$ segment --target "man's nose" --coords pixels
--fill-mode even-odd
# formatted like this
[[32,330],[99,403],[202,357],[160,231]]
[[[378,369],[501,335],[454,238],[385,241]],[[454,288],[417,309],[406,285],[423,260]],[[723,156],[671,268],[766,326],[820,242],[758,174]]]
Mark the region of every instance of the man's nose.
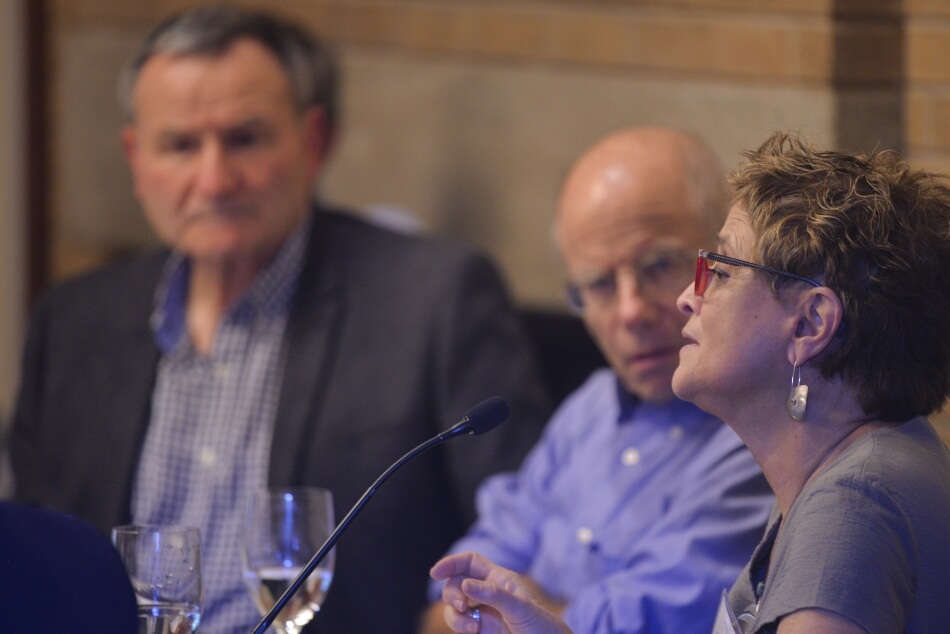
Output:
[[231,193],[240,184],[240,174],[233,162],[233,160],[219,143],[208,143],[202,150],[199,162],[196,185],[198,191],[203,195],[213,198]]
[[638,274],[630,267],[621,267],[617,272],[617,284],[616,307],[621,319],[625,323],[635,323],[651,317],[655,312],[656,305],[655,292],[646,285]]

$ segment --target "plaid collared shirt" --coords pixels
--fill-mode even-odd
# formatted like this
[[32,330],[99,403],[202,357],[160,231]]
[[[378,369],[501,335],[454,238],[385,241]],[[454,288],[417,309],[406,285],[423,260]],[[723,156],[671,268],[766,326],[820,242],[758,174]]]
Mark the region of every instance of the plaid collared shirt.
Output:
[[242,543],[245,504],[250,491],[266,484],[270,447],[281,381],[283,339],[290,305],[302,266],[308,225],[294,232],[244,295],[227,310],[218,327],[210,354],[202,355],[193,347],[184,322],[190,263],[180,255],[171,256],[157,294],[151,324],[162,353],[152,400],[151,418],[133,490],[132,515],[136,524],[180,524],[198,526],[201,532],[204,599],[200,631],[204,634],[249,632],[260,619],[243,582]]

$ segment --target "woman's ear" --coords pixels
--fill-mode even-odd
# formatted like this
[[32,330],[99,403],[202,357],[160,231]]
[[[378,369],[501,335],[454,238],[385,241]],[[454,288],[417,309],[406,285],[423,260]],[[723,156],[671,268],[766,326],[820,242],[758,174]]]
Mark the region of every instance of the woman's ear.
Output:
[[844,317],[844,307],[839,297],[829,288],[823,286],[809,289],[798,306],[799,315],[795,333],[789,345],[789,363],[800,366],[821,353],[830,345]]

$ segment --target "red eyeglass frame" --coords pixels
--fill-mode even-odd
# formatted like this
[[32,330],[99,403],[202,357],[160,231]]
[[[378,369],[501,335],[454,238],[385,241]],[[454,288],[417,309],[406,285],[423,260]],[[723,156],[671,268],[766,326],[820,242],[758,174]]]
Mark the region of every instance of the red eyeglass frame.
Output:
[[810,284],[814,287],[819,287],[823,285],[811,279],[764,265],[754,263],[700,249],[698,253],[696,271],[694,282],[694,294],[699,297],[703,296],[708,286],[709,279],[713,270],[708,262],[712,261],[734,266],[740,266],[786,277]]

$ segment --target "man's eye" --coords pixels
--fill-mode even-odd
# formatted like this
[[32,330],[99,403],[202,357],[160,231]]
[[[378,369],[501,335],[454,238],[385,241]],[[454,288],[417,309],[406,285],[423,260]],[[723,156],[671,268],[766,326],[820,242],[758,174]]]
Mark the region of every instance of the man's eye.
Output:
[[642,274],[649,280],[654,281],[660,281],[672,279],[688,271],[685,258],[679,258],[671,254],[664,254],[648,259],[644,264],[641,269]]
[[162,146],[162,149],[168,152],[179,154],[192,152],[197,149],[198,145],[197,140],[189,138],[184,137],[180,138],[175,138],[165,141]]
[[649,261],[644,265],[642,270],[648,277],[657,278],[676,269],[676,264],[672,258],[668,257],[659,257]]
[[604,275],[589,282],[582,287],[587,291],[594,294],[603,295],[612,294],[616,288],[616,283],[614,275]]
[[226,144],[229,148],[238,149],[254,146],[258,141],[259,136],[253,132],[249,131],[238,131],[228,135],[226,139]]

